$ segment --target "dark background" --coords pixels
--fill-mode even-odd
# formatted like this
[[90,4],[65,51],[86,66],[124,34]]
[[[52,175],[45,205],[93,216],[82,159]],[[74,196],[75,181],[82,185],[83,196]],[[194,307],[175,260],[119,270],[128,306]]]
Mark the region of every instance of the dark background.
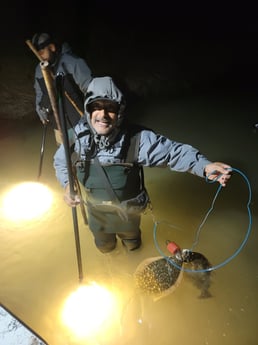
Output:
[[[122,1],[112,1],[96,0],[90,2],[73,1],[69,3],[59,2],[14,2],[2,5],[1,14],[1,57],[0,61],[1,95],[5,102],[10,105],[9,99],[13,99],[15,92],[25,92],[27,96],[21,100],[23,109],[30,107],[33,100],[33,75],[37,59],[25,43],[25,39],[31,39],[35,32],[49,32],[61,40],[67,41],[78,55],[84,57],[95,76],[110,75],[121,85],[130,100],[145,97],[168,97],[219,89],[242,90],[249,92],[256,92],[258,80],[258,72],[257,63],[258,59],[257,40],[258,29],[256,7],[245,1],[239,4],[226,2],[210,2],[200,3],[195,1],[183,2],[162,1],[150,2],[142,0]],[[10,114],[9,109],[0,112]]]

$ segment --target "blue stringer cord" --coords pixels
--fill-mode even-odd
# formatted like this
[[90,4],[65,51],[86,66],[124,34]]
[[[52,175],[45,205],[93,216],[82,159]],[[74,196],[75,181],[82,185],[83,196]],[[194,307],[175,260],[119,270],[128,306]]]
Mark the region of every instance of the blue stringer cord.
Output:
[[[180,266],[171,258],[165,255],[159,247],[156,237],[157,232],[157,228],[158,222],[154,223],[153,233],[154,241],[156,247],[159,253],[166,259],[174,266],[178,269],[187,272],[206,272],[215,270],[224,266],[236,257],[240,253],[247,241],[249,237],[251,232],[252,222],[252,217],[250,208],[251,198],[252,193],[251,192],[251,188],[250,183],[248,179],[244,173],[239,170],[235,168],[230,169],[239,173],[245,180],[248,188],[249,196],[247,204],[247,208],[249,221],[248,227],[244,239],[237,250],[229,257],[221,263],[206,269],[193,270],[184,268]],[[190,251],[195,247],[198,242],[198,240],[201,228],[203,226],[209,215],[213,209],[215,201],[222,187],[223,186],[219,185],[211,206],[200,225],[197,231],[196,239]],[[216,182],[219,177],[217,179],[212,181],[207,181],[210,183]]]

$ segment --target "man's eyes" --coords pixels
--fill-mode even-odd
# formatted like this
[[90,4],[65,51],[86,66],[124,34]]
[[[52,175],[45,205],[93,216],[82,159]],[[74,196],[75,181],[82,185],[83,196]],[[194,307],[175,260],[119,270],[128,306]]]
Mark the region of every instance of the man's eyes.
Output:
[[107,106],[94,106],[92,109],[92,111],[97,111],[104,110],[106,112],[111,113],[115,113],[117,112],[117,108],[115,107],[109,106],[111,107]]

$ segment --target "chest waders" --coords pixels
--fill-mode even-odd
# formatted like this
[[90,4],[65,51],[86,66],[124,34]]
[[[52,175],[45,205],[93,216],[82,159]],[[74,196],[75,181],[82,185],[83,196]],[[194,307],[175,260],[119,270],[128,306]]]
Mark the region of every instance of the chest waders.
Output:
[[130,138],[129,147],[127,147],[127,151],[126,158],[123,162],[115,164],[101,165],[97,157],[85,164],[84,171],[77,169],[78,178],[85,188],[86,192],[86,202],[89,209],[97,209],[99,212],[112,213],[116,212],[122,220],[127,220],[129,214],[133,214],[138,215],[144,211],[150,202],[149,197],[144,184],[144,178],[143,167],[142,167],[135,163],[138,156],[140,133],[138,133]]

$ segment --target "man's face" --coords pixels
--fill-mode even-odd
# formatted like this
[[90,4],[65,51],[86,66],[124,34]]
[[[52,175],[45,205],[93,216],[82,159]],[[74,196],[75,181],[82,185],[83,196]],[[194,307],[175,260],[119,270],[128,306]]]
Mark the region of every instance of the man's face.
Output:
[[102,101],[96,101],[92,103],[88,106],[88,109],[90,114],[91,124],[94,129],[99,135],[103,135],[105,136],[110,134],[112,130],[116,127],[117,119],[118,121],[118,113],[119,107],[117,103],[110,101],[105,101],[100,100]]
[[43,61],[46,61],[51,62],[56,51],[56,49],[55,45],[51,43],[51,44],[48,45],[42,49],[39,50],[38,53]]

